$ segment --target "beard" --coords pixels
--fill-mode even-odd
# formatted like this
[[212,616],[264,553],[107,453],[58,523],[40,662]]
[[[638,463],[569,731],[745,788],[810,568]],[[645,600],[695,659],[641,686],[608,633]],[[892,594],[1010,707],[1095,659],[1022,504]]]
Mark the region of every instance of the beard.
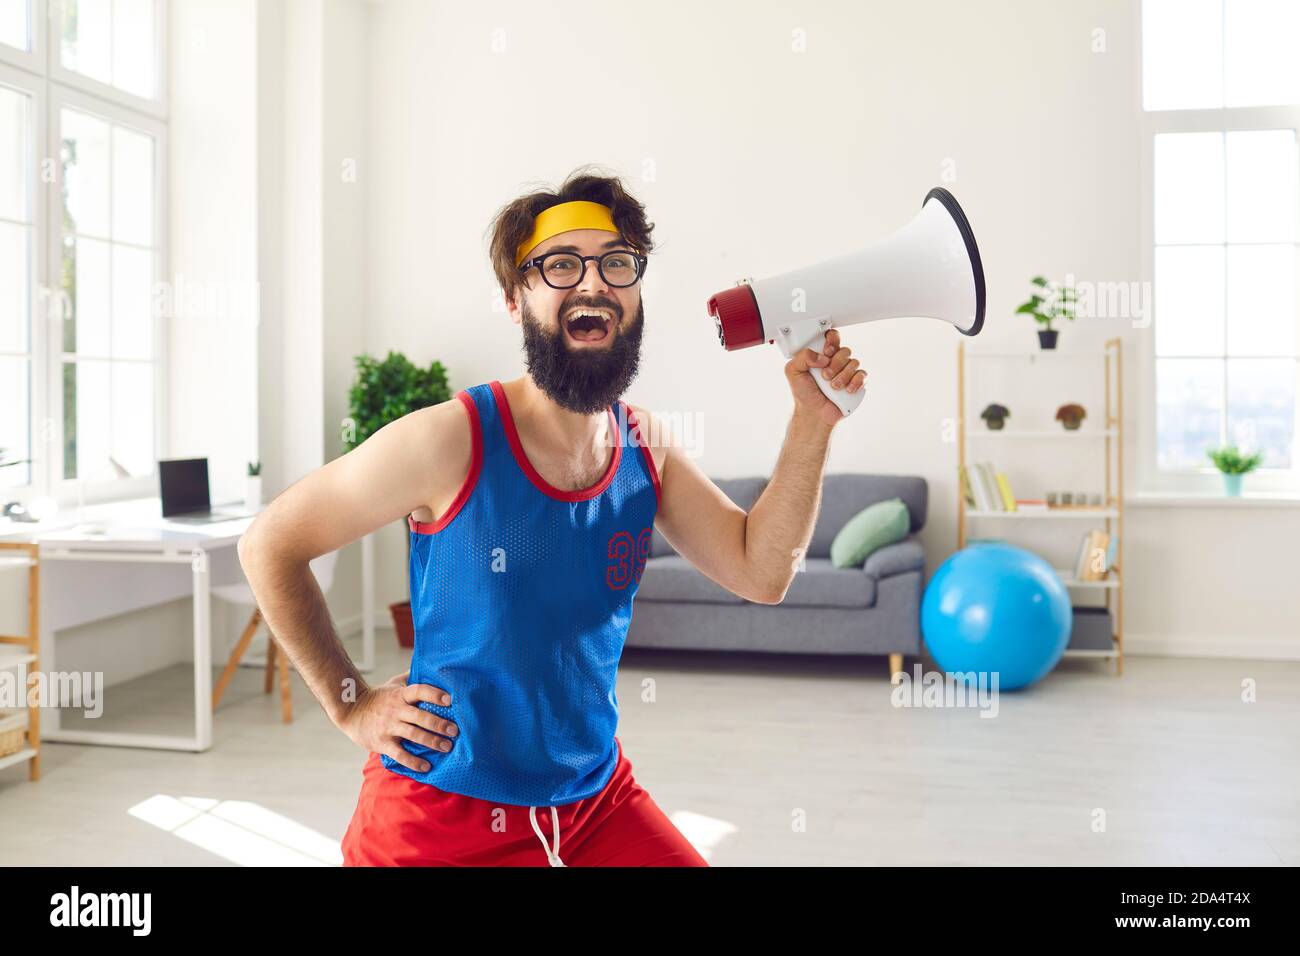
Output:
[[[537,386],[557,405],[575,413],[587,415],[602,411],[611,406],[627,390],[638,372],[644,315],[643,303],[638,302],[636,315],[630,323],[612,323],[609,335],[613,337],[609,345],[597,348],[569,346],[561,317],[554,333],[543,328],[525,299],[522,306],[523,346],[529,373]],[[610,303],[604,301],[600,306],[611,307]]]

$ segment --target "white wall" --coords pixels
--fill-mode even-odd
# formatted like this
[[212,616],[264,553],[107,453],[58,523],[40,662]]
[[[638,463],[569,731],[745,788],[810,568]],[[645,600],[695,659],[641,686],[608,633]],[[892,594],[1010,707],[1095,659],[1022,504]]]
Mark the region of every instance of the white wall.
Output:
[[[1128,0],[870,3],[666,4],[652,9],[529,3],[480,6],[425,0],[388,0],[370,7],[367,347],[400,349],[417,362],[442,359],[456,388],[523,372],[518,329],[492,307],[494,291],[483,232],[495,208],[540,180],[556,182],[575,165],[598,161],[623,175],[648,208],[659,244],[645,286],[647,326],[643,371],[627,397],[660,411],[705,415],[702,467],[715,476],[771,472],[791,405],[775,349],[723,353],[703,306],[709,295],[744,275],[762,276],[881,239],[911,218],[931,185],[946,184],[963,203],[979,240],[989,286],[989,319],[979,347],[1034,348],[1033,324],[1012,314],[1037,272],[1101,282],[1140,279],[1137,23]],[[1130,649],[1299,656],[1300,597],[1291,586],[1287,544],[1300,530],[1300,510],[1176,510],[1129,511],[1127,629]],[[844,334],[870,373],[866,403],[837,433],[829,468],[921,474],[931,483],[931,514],[924,537],[932,570],[955,546],[955,444],[944,439],[944,424],[956,414],[955,332],[937,323],[899,322],[853,328]],[[1099,367],[1092,379],[988,377],[996,397],[1027,417],[1075,399],[1100,413]],[[1116,334],[1126,340],[1126,429],[1136,437],[1136,329],[1128,320],[1079,320],[1062,332],[1063,347],[1096,348]],[[1100,491],[1100,463],[1087,455],[1059,459],[1044,483]],[[395,534],[380,548],[384,600],[401,596],[403,552]],[[574,112],[554,114],[544,108],[558,90],[577,91]],[[1105,31],[1105,52],[1093,52],[1096,28]],[[804,31],[806,53],[792,52],[797,29]],[[1070,532],[1052,537],[1069,551]],[[1219,545],[1226,531],[1240,546]]]
[[[365,172],[366,6],[357,0],[291,0],[259,6],[259,83],[258,112],[260,184],[259,224],[263,319],[260,338],[261,444],[264,451],[267,501],[341,452],[340,433],[346,409],[353,355],[364,348],[365,220],[361,186],[349,177]],[[351,629],[360,610],[359,547],[346,548],[328,597],[339,630]]]
[[178,313],[168,319],[169,416],[166,452],[171,457],[208,456],[213,502],[243,501],[247,461],[256,459],[255,325],[257,182],[255,113],[257,73],[254,0],[184,0],[169,7],[170,97],[169,150],[169,224],[170,276]]
[[348,392],[354,373],[354,357],[366,348],[365,298],[367,253],[366,239],[365,179],[369,165],[367,134],[368,10],[359,0],[329,0],[323,26],[323,117],[321,167],[323,202],[323,306],[325,334],[323,361],[324,391],[324,456],[327,461],[343,453],[342,430],[349,411]]
[[282,460],[274,493],[323,464],[323,224],[321,159],[323,143],[323,9],[319,0],[284,0],[280,74],[272,83],[281,90],[280,126],[262,146],[280,159],[278,193],[265,195],[262,210],[280,217],[280,259],[269,268],[277,272],[280,284],[280,313],[267,319],[279,322],[281,339],[279,359],[263,364],[263,374],[275,380],[267,392],[267,400],[281,403],[279,430],[262,438],[278,444]]

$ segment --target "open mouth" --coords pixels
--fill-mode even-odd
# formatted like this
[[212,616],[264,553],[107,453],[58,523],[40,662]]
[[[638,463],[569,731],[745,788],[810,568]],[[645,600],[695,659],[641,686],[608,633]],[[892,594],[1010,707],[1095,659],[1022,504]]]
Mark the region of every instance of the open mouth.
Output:
[[605,340],[611,333],[613,316],[609,310],[580,307],[569,312],[565,319],[565,327],[570,339],[581,342],[599,342]]

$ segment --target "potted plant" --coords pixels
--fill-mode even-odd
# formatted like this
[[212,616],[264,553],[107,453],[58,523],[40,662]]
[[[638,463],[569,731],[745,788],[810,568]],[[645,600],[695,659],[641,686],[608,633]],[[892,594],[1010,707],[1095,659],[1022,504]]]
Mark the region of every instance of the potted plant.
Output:
[[[451,398],[446,371],[441,362],[435,361],[427,368],[419,368],[399,352],[390,351],[384,360],[379,361],[364,353],[355,357],[356,376],[349,392],[350,418],[344,436],[345,451],[351,451],[384,426],[416,410],[444,402]],[[409,598],[389,605],[400,646],[414,647],[414,631]],[[401,526],[407,549],[407,566],[410,562],[410,532],[404,518]]]
[[1086,411],[1083,406],[1076,404],[1067,404],[1059,407],[1056,412],[1055,419],[1061,422],[1066,430],[1078,430],[1086,415]]
[[1045,350],[1056,349],[1058,331],[1052,328],[1052,321],[1059,319],[1075,320],[1076,292],[1072,287],[1065,287],[1042,276],[1036,276],[1030,281],[1037,289],[1028,300],[1016,309],[1016,314],[1028,314],[1045,327],[1037,331],[1041,347]]
[[1263,457],[1262,451],[1246,456],[1234,445],[1228,445],[1217,449],[1207,448],[1206,452],[1223,477],[1226,496],[1240,496],[1243,476],[1258,467]]
[[262,502],[262,479],[260,474],[261,466],[260,461],[249,461],[247,465],[245,503],[244,504],[245,510],[254,512],[261,508]]
[[991,403],[981,412],[980,417],[986,422],[987,426],[990,430],[1002,430],[1005,420],[1009,415],[1009,411],[1005,406],[995,403]]

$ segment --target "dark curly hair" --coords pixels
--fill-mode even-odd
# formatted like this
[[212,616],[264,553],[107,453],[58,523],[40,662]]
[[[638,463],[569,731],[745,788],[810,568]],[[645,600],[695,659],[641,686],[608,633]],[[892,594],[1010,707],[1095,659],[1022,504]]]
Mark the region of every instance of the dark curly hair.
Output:
[[531,234],[536,216],[549,207],[570,201],[583,200],[604,204],[612,210],[613,220],[623,239],[642,254],[649,255],[653,248],[651,233],[655,225],[646,220],[644,207],[627,189],[619,177],[601,175],[593,166],[583,166],[571,172],[558,189],[542,188],[513,200],[498,211],[487,229],[491,234],[489,253],[495,275],[508,302],[523,283],[523,278],[515,263],[518,247]]

